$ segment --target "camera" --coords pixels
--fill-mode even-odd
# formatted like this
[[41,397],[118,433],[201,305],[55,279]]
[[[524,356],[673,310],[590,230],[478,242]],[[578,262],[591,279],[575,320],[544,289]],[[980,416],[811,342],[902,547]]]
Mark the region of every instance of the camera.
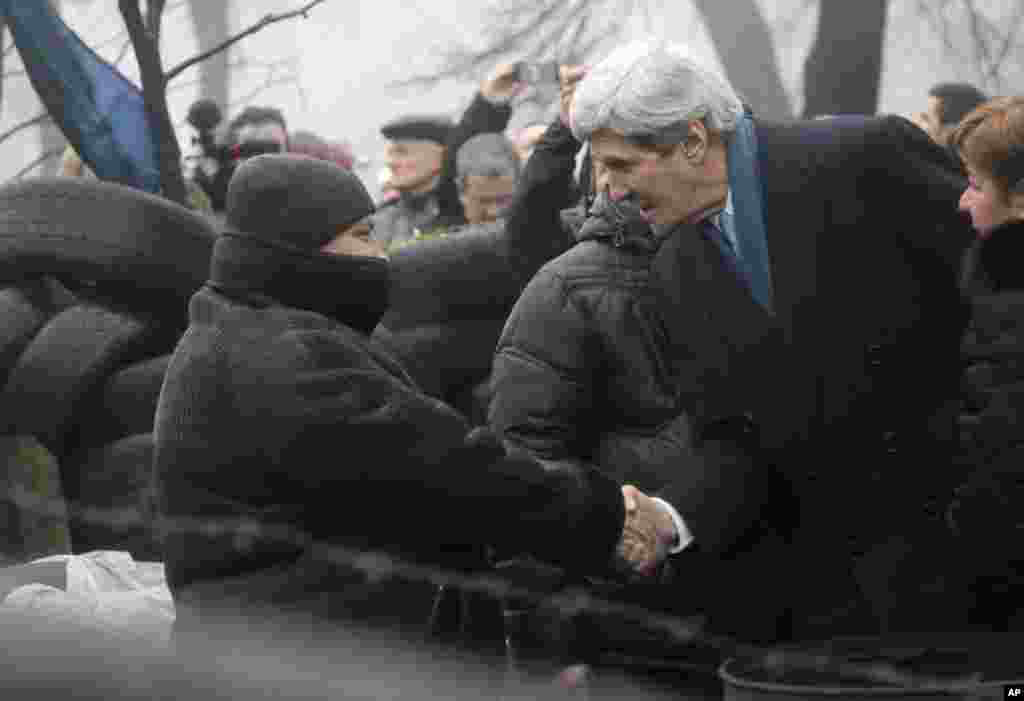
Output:
[[217,135],[223,121],[223,115],[219,107],[213,100],[202,99],[195,102],[190,108],[186,121],[194,128],[196,133],[192,138],[192,145],[199,147],[203,159],[209,159],[216,167],[212,169],[197,166],[192,174],[192,178],[210,198],[214,211],[223,211],[225,205],[227,186],[237,166],[241,161],[261,154],[282,152],[283,148],[280,142],[272,140],[251,140],[236,144],[225,144]]
[[559,80],[559,63],[552,61],[548,62],[520,62],[515,65],[515,79],[530,84],[558,84]]

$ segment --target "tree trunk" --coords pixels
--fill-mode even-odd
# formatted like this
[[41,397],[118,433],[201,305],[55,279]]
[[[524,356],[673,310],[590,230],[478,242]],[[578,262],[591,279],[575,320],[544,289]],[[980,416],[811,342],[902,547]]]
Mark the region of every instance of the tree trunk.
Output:
[[[756,0],[694,0],[694,4],[703,17],[707,29],[730,81],[758,117],[770,119],[792,118],[794,110],[780,75],[771,32],[761,13]],[[857,7],[857,1],[848,3]]]
[[0,114],[2,114],[3,100],[3,90],[6,79],[2,76],[4,75],[6,39],[6,17],[0,14]]
[[166,0],[147,0],[146,9],[145,25],[151,36],[159,52],[161,44],[162,32],[162,21]]
[[158,46],[147,29],[139,4],[140,0],[118,0],[118,4],[133,46],[139,67],[145,104],[157,144],[161,190],[163,196],[182,205],[186,205],[186,191],[181,166],[181,153],[167,104],[165,77]]
[[[57,153],[61,153],[68,143],[65,137],[53,119],[47,119],[40,124],[39,128],[40,150],[41,155]],[[57,174],[60,168],[61,159],[57,157],[50,157],[41,162],[38,172],[40,176],[52,176]],[[50,0],[51,5],[58,16],[62,13],[62,0]],[[41,110],[45,111],[45,107],[40,103]]]
[[[190,0],[190,8],[200,53],[207,51],[228,38],[230,29],[228,16],[229,0]],[[213,100],[225,111],[229,102],[229,61],[230,51],[223,51],[202,62],[198,67],[200,84],[199,97]]]
[[877,111],[888,0],[820,0],[820,12],[816,38],[805,63],[804,78],[805,102],[803,113],[804,118],[838,114],[873,114]]

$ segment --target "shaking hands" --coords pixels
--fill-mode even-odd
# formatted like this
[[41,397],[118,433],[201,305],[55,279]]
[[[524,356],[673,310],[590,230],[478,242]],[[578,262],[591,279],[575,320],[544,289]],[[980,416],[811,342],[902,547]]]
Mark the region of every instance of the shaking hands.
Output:
[[671,515],[662,505],[633,486],[628,485],[621,487],[626,511],[625,522],[621,539],[617,549],[618,564],[637,574],[645,576],[653,576],[661,563],[665,560],[677,537],[676,527]]

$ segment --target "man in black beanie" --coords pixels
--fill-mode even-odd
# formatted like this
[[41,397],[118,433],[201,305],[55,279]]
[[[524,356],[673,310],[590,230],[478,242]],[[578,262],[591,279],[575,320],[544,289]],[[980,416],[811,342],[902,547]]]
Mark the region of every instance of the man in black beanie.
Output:
[[[190,325],[176,349],[165,378],[155,420],[155,474],[168,580],[178,608],[177,630],[194,629],[218,605],[252,616],[281,612],[314,620],[370,620],[379,624],[425,623],[428,613],[386,591],[347,564],[325,556],[331,546],[387,551],[432,564],[461,567],[478,562],[484,544],[508,554],[527,552],[568,567],[601,572],[629,547],[653,547],[653,535],[632,532],[633,515],[645,507],[595,471],[576,467],[544,465],[527,458],[507,457],[496,440],[473,433],[458,412],[418,391],[401,366],[367,337],[388,304],[388,263],[379,244],[370,238],[373,203],[357,176],[325,161],[292,155],[262,155],[242,163],[228,187],[226,228],[215,244],[209,280],[190,302]],[[382,596],[390,602],[384,611],[372,602]]]

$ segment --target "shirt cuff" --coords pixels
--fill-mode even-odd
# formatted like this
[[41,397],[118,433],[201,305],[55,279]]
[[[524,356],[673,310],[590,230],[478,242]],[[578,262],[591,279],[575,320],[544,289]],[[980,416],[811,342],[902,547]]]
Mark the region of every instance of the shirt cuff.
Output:
[[676,554],[683,551],[686,547],[690,545],[694,539],[692,534],[685,522],[674,507],[666,501],[657,497],[652,497],[653,500],[664,508],[669,514],[672,519],[676,530],[677,538],[675,545],[669,550],[669,554]]

